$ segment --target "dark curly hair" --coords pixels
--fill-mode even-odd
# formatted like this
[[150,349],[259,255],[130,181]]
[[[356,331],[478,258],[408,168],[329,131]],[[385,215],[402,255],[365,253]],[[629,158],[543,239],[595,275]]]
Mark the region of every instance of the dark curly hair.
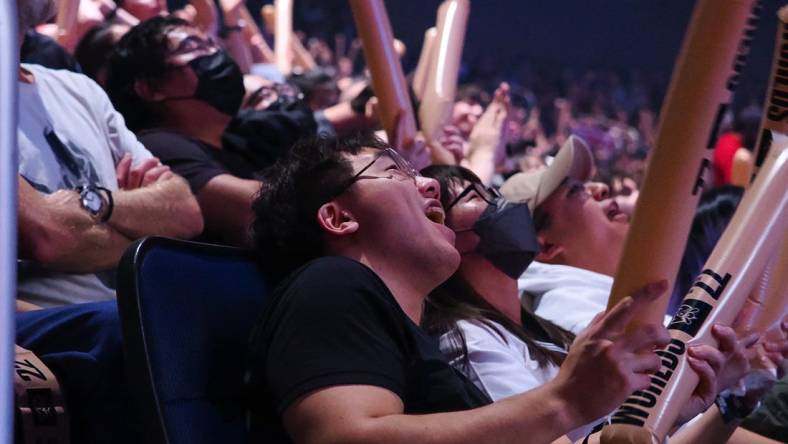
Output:
[[255,219],[252,225],[252,236],[255,253],[260,267],[276,279],[280,279],[307,262],[324,254],[324,237],[316,219],[317,210],[325,203],[331,200],[347,185],[353,174],[353,168],[346,156],[359,154],[363,148],[382,149],[389,148],[388,144],[373,135],[359,134],[341,138],[312,138],[299,141],[273,165],[262,172],[261,178],[264,184],[253,205]]
[[153,82],[162,78],[168,69],[166,59],[168,47],[167,33],[173,28],[191,25],[184,20],[173,16],[151,18],[137,25],[121,38],[109,58],[107,73],[106,90],[114,106],[124,117],[127,127],[136,132],[152,127],[161,120],[152,107],[136,94],[134,85],[137,80]]

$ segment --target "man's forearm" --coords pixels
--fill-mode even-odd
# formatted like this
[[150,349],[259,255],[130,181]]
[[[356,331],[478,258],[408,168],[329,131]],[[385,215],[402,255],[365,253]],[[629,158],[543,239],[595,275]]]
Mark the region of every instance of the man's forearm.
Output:
[[81,207],[79,194],[72,190],[61,190],[51,194],[45,195],[35,190],[25,181],[20,178],[19,183],[18,227],[19,253],[20,258],[34,260],[45,268],[65,272],[92,272],[114,268],[130,242],[128,238],[107,225],[99,223]]
[[[550,443],[583,424],[567,402],[552,391],[549,384],[530,391],[502,400],[471,412],[435,414],[433,419],[434,433],[430,433],[436,443],[469,443],[490,442],[513,443],[527,442],[538,443]],[[421,416],[403,415],[398,418],[404,420],[399,425],[395,419],[391,430],[392,434],[399,434],[398,429],[409,424],[415,434],[401,442],[424,442],[419,424]]]
[[156,235],[187,239],[195,236],[201,233],[203,227],[202,216],[197,202],[185,181],[176,175],[169,178],[157,181],[145,187],[132,190],[119,190],[113,194],[114,208],[108,224],[132,240],[146,236]]
[[[563,397],[559,395],[553,384],[547,384],[529,392],[511,397],[480,408],[467,411],[421,415],[393,414],[385,413],[402,407],[401,400],[395,396],[379,398],[355,398],[350,407],[347,400],[355,396],[353,387],[331,388],[321,393],[312,394],[290,409],[292,413],[285,412],[283,421],[294,442],[313,443],[438,443],[454,444],[471,443],[518,443],[523,442],[550,443],[568,431],[578,427],[583,421]],[[358,405],[370,406],[363,418],[355,416],[346,409],[356,409]],[[336,395],[342,395],[345,399],[339,399]]]

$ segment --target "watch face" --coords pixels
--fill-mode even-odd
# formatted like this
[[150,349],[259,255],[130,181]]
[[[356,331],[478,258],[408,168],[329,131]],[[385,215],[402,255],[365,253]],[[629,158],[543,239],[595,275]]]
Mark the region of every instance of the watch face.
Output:
[[85,190],[82,194],[82,203],[85,208],[93,214],[97,214],[101,209],[103,203],[100,195],[96,191],[92,190]]

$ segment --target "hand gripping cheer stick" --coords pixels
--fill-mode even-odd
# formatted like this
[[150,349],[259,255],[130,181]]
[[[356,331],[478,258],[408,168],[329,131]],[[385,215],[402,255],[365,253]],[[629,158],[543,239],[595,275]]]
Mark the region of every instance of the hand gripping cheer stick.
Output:
[[668,346],[657,352],[662,361],[662,368],[651,377],[651,384],[647,389],[634,392],[611,417],[612,426],[602,430],[601,443],[660,443],[673,425],[681,406],[687,402],[698,383],[698,376],[688,365],[686,352],[687,346],[701,344],[716,345],[710,330],[713,324],[730,325],[744,304],[751,290],[771,256],[780,246],[788,227],[788,137],[778,137],[759,175],[740,203],[737,210],[706,263],[703,270],[690,289],[668,327],[672,340]]
[[365,59],[371,73],[373,88],[379,104],[378,108],[382,125],[386,131],[389,143],[397,149],[401,149],[410,146],[416,136],[416,127],[408,91],[399,58],[394,48],[391,26],[382,0],[350,0],[351,8],[362,43]]
[[[699,0],[696,4],[663,107],[659,129],[646,172],[644,183],[635,210],[608,304],[608,308],[647,283],[667,278],[672,289],[703,184],[703,174],[710,165],[710,155],[716,143],[718,128],[727,108],[747,56],[760,7],[755,0],[726,0],[723,7],[718,0]],[[670,295],[665,294],[638,313],[631,323],[661,323]]]
[[437,136],[441,128],[450,118],[454,102],[467,22],[470,8],[469,0],[445,0],[438,9],[437,34],[431,49],[431,58],[427,75],[426,83],[423,88],[419,113],[419,120],[422,131],[428,141],[433,142]]

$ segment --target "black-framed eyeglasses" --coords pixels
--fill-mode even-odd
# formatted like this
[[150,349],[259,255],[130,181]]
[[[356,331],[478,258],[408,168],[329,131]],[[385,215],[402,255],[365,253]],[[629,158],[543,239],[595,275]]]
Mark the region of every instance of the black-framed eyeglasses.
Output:
[[[343,184],[343,186],[333,195],[332,199],[342,194],[356,182],[362,179],[392,179],[402,181],[410,180],[416,185],[416,178],[419,174],[417,170],[411,166],[409,162],[393,149],[387,148],[377,153],[371,161]],[[371,167],[382,157],[386,156],[393,161],[392,167],[385,170],[386,175],[380,176],[364,176],[363,174]]]
[[267,103],[266,108],[277,104],[283,107],[303,99],[304,95],[298,87],[285,83],[274,83],[270,85],[264,85],[259,88],[250,94],[244,106],[248,108],[254,107],[261,103]]
[[[189,35],[181,41],[177,47],[166,52],[165,59],[178,56],[195,51],[210,52],[221,49],[221,47],[217,41],[211,36]],[[180,67],[180,65],[170,65],[171,67],[176,68]]]
[[447,212],[459,202],[463,198],[472,192],[474,192],[487,203],[491,205],[496,201],[494,200],[503,197],[497,189],[483,185],[483,184],[474,182],[469,185],[453,199],[451,203],[446,207],[445,211]]

